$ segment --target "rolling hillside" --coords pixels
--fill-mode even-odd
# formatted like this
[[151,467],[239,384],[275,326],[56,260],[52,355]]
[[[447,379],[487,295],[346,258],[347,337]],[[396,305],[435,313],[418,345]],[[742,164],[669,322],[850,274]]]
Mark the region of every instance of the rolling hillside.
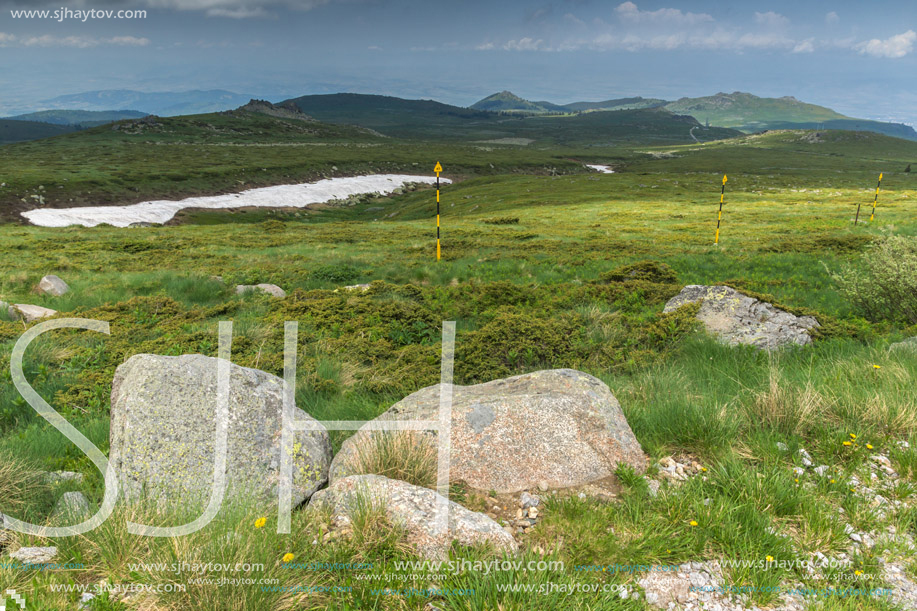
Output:
[[847,117],[829,108],[802,102],[790,96],[778,98],[763,98],[747,93],[735,92],[730,94],[720,93],[713,96],[694,98],[682,98],[664,106],[672,112],[692,115],[702,122],[709,121],[711,125],[736,128],[746,132],[754,132],[769,129],[836,129],[870,131],[910,139],[917,139],[917,131],[906,125]]
[[78,129],[72,126],[53,125],[53,124],[40,122],[5,119],[0,119],[0,144],[35,140],[70,133]]

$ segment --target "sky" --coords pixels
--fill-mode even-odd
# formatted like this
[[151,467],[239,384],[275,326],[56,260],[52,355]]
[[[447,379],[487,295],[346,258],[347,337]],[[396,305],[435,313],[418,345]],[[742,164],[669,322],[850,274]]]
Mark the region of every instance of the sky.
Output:
[[[863,2],[859,0],[774,1],[638,0],[489,0],[445,1],[385,0],[0,0],[0,109],[38,109],[41,100],[65,94],[104,89],[171,91],[220,88],[275,101],[306,94],[348,91],[433,99],[464,106],[499,90],[509,90],[525,98],[560,103],[637,96],[673,99],[740,90],[767,97],[791,96],[857,117],[917,124],[917,2],[910,0]],[[23,10],[71,11],[63,18],[14,17],[13,12]],[[110,18],[106,11],[146,11],[143,18]],[[88,18],[81,11],[97,11]]]

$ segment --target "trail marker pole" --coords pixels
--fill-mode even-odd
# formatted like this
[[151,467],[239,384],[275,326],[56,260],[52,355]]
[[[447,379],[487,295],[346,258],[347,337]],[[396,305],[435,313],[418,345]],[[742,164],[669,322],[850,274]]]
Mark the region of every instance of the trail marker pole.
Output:
[[872,212],[870,217],[870,221],[874,220],[876,206],[879,192],[883,175],[881,172],[877,184]]
[[[877,200],[883,175],[881,172],[880,174],[876,189],[872,213],[869,220],[871,221],[874,219],[876,204],[877,206]],[[855,225],[857,225],[861,206],[861,203],[858,203],[857,212],[855,220]]]
[[436,258],[438,262],[441,258],[440,233],[440,174],[442,171],[441,163],[437,162],[434,169],[437,178],[436,187],[436,226],[437,230],[436,235]]
[[718,245],[718,241],[719,237],[722,214],[723,205],[724,203],[725,187],[727,180],[727,176],[724,174],[722,182],[721,196],[716,229],[715,238],[715,245]]

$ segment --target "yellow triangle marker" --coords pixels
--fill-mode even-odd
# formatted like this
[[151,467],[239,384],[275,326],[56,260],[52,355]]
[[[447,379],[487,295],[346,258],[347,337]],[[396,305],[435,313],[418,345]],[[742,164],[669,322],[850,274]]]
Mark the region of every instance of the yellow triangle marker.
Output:
[[437,162],[433,171],[438,174],[442,172],[443,171],[442,167],[439,162]]
[[727,175],[724,174],[723,180],[723,184],[725,185],[728,179],[727,180]]

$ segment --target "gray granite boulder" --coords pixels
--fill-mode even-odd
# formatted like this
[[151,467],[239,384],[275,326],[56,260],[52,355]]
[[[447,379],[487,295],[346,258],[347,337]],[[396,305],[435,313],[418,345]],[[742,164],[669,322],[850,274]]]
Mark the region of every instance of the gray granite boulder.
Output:
[[517,545],[513,537],[491,518],[481,513],[473,512],[454,502],[448,500],[448,530],[437,529],[436,513],[441,506],[443,497],[432,490],[378,475],[356,475],[337,480],[327,488],[314,494],[309,505],[311,509],[326,509],[336,518],[340,515],[350,519],[355,508],[366,502],[383,510],[390,522],[404,529],[406,542],[414,548],[422,557],[433,560],[442,560],[448,558],[448,552],[453,540],[465,545],[489,544],[506,553],[516,553]]
[[36,287],[36,292],[58,297],[63,295],[70,291],[69,286],[62,279],[55,275],[45,275]]
[[9,316],[14,320],[22,320],[27,323],[30,323],[45,318],[56,315],[58,311],[40,306],[28,304],[14,304],[8,307]]
[[[511,493],[534,488],[557,489],[580,486],[612,476],[619,462],[629,465],[639,472],[645,470],[646,458],[617,401],[607,386],[595,377],[570,369],[541,371],[471,386],[454,386],[451,419],[450,480],[460,481],[477,490]],[[438,420],[440,385],[435,385],[415,392],[397,403],[375,420]],[[374,442],[374,435],[391,435],[364,427],[343,444],[332,464],[331,480],[362,472],[361,457]],[[414,432],[420,443],[435,443],[434,433]]]
[[[123,493],[131,500],[144,492],[157,498],[198,502],[210,498],[215,457],[218,359],[199,355],[178,356],[136,355],[118,367],[114,377],[111,404],[110,459],[119,476]],[[230,371],[229,414],[226,469],[227,481],[226,496],[254,496],[270,502],[278,499],[281,463],[282,399],[283,382],[280,378],[258,370],[232,365]],[[293,504],[301,503],[326,482],[331,456],[329,433],[322,431],[293,431],[292,447],[283,449],[293,456]],[[294,420],[315,422],[310,416],[294,407]]]
[[821,327],[816,319],[810,316],[797,316],[754,298],[745,295],[728,286],[688,285],[665,305],[664,312],[669,313],[688,303],[701,303],[697,316],[708,331],[728,345],[745,344],[768,350],[775,349],[785,345],[806,345],[811,343],[810,331]]

